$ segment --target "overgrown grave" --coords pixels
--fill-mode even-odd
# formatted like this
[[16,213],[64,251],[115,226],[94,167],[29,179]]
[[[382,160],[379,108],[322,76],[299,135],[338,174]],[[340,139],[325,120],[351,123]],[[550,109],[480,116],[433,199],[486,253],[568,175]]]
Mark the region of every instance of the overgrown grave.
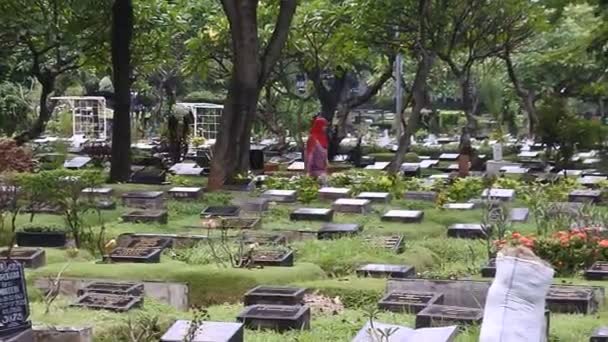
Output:
[[144,287],[143,283],[115,282],[107,281],[96,281],[86,285],[77,291],[78,297],[71,306],[97,310],[108,310],[118,312],[126,312],[132,309],[139,308],[144,304]]
[[162,224],[166,224],[168,220],[168,212],[166,209],[166,204],[163,191],[138,191],[125,193],[122,196],[123,205],[128,208],[135,208],[128,211],[122,215],[122,219],[126,222],[132,222],[145,223],[156,222]]
[[245,308],[237,317],[237,321],[242,322],[247,328],[255,330],[261,329],[264,330],[268,329],[279,332],[283,332],[291,330],[309,330],[311,317],[310,312],[310,308],[306,306],[267,305],[253,305]]
[[483,318],[483,310],[474,308],[432,304],[427,306],[416,314],[416,328],[440,327],[445,326],[451,326],[456,324],[460,326],[475,325],[481,325]]
[[443,304],[443,294],[439,293],[419,292],[392,292],[383,296],[378,303],[379,310],[381,309],[393,312],[401,313],[405,312],[414,314],[419,312],[429,305],[436,304]]

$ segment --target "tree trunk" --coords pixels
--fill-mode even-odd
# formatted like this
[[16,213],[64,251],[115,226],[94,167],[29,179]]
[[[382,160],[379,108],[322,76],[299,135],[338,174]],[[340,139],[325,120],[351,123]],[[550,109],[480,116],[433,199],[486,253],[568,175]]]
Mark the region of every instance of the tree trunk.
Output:
[[522,86],[518,78],[513,64],[511,59],[510,50],[507,50],[503,58],[507,68],[507,73],[512,83],[516,93],[520,100],[522,107],[526,113],[528,121],[527,134],[529,138],[534,137],[534,134],[538,121],[535,104],[536,97],[533,91],[527,89]]
[[131,0],[115,0],[112,11],[113,20],[111,37],[112,51],[113,82],[115,91],[114,100],[114,115],[112,137],[112,151],[111,160],[110,181],[115,182],[123,182],[129,180],[131,169],[130,149],[131,143],[131,128],[130,111],[131,97],[130,93],[131,87],[131,61],[130,48],[133,31],[134,20],[133,15],[133,8]]
[[474,114],[476,107],[474,95],[473,85],[471,82],[470,71],[463,73],[460,77],[460,83],[462,94],[463,110],[467,120],[466,128],[471,135],[476,131],[477,127],[477,123]]
[[39,99],[39,115],[32,127],[28,130],[15,137],[15,140],[18,145],[21,145],[40,136],[45,130],[47,124],[51,117],[54,107],[55,106],[48,103],[49,96],[50,96],[54,89],[56,77],[49,75],[39,76],[36,77],[41,84],[41,93]]

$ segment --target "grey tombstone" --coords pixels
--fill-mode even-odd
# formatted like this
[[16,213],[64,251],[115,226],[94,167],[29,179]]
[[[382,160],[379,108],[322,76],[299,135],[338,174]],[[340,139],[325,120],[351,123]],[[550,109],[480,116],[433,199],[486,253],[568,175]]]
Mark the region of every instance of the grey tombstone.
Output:
[[71,159],[64,162],[64,168],[71,169],[79,169],[84,167],[92,160],[90,157],[78,156],[80,157],[75,157]]
[[371,211],[371,201],[366,199],[360,199],[340,198],[332,203],[332,208],[335,212],[344,213],[354,213],[365,214]]
[[385,278],[407,278],[416,275],[414,266],[405,265],[383,264],[367,264],[358,268],[356,271],[357,276],[362,277]]
[[601,327],[595,330],[589,341],[590,342],[608,342],[608,326],[604,326],[606,327]]
[[400,170],[404,176],[409,177],[419,177],[420,175],[421,170],[420,165],[419,163],[403,163],[400,168]]
[[332,209],[318,208],[300,208],[293,211],[290,215],[290,220],[295,221],[318,221],[331,222],[333,219],[333,213],[334,213]]
[[364,199],[369,200],[374,203],[382,203],[386,204],[390,203],[390,202],[392,198],[391,194],[387,192],[363,192],[356,196],[357,199]]
[[[458,327],[454,326],[431,328],[413,329],[402,326],[377,322],[373,322],[374,329],[379,329],[383,331],[390,329],[395,332],[390,336],[386,342],[419,342],[423,341],[434,342],[453,342],[458,332]],[[372,329],[370,322],[367,322],[361,330],[356,335],[351,342],[375,342],[381,339],[380,334]]]
[[160,191],[135,191],[133,192],[124,193],[122,196],[123,205],[130,208],[151,209],[165,209],[164,193]]
[[527,208],[512,208],[509,214],[509,218],[512,222],[516,222],[523,223],[527,222],[529,215],[529,209]]
[[381,217],[382,221],[390,222],[413,223],[422,221],[424,214],[421,210],[390,210]]
[[469,239],[486,238],[486,233],[484,227],[480,224],[473,224],[469,223],[467,224],[454,224],[449,226],[447,231],[448,237],[455,238],[464,238]]
[[353,236],[359,234],[363,229],[362,225],[358,224],[346,224],[328,223],[323,225],[321,229],[318,230],[317,236],[319,240],[325,240]]
[[199,176],[203,173],[204,169],[193,163],[178,163],[174,165],[168,170],[178,175],[183,176]]
[[172,187],[167,193],[174,199],[180,200],[193,199],[197,199],[201,196],[203,189],[200,187]]
[[482,198],[498,199],[499,200],[506,201],[510,201],[514,199],[515,195],[515,190],[511,189],[506,189],[492,188],[490,189],[485,189],[482,193]]
[[[242,323],[214,322],[205,321],[197,330],[193,339],[192,342],[244,342],[244,328]],[[177,320],[161,338],[161,342],[183,342],[189,330],[191,322],[183,320]]]
[[350,197],[351,190],[347,188],[325,187],[324,187],[319,190],[318,195],[319,193],[319,198],[325,200],[334,200],[342,198],[346,198]]
[[296,190],[279,190],[271,189],[262,193],[261,197],[268,199],[274,202],[287,203],[291,203],[295,202],[297,198],[297,194]]
[[420,168],[425,169],[427,169],[438,165],[439,164],[439,160],[431,159],[427,159],[429,160],[422,160],[420,163]]
[[444,153],[439,156],[439,160],[452,161],[453,161],[457,160],[460,155],[457,153]]
[[428,306],[418,313],[416,317],[416,328],[422,328],[444,326],[450,326],[455,324],[464,325],[481,325],[483,318],[483,310],[481,309],[434,304]]
[[574,202],[551,202],[548,204],[547,213],[550,215],[559,215],[561,214],[570,216],[575,217],[579,215],[584,206],[584,203]]
[[425,201],[435,202],[437,198],[438,194],[437,192],[433,191],[406,191],[404,194],[404,199],[410,200]]
[[254,212],[263,212],[268,210],[270,201],[268,198],[249,198],[251,199],[247,199],[240,204],[241,209],[245,211]]
[[569,193],[568,198],[569,202],[592,203],[597,203],[601,202],[602,190],[574,190]]
[[473,210],[475,207],[475,203],[446,203],[448,204],[444,204],[443,207],[444,209],[455,210]]

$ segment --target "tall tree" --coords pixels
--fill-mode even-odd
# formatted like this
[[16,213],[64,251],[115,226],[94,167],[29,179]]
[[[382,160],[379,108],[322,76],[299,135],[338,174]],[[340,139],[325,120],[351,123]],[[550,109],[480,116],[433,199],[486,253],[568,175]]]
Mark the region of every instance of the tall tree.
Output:
[[114,93],[114,112],[110,180],[115,182],[128,180],[131,172],[130,168],[131,124],[130,116],[131,98],[131,85],[132,81],[131,68],[131,44],[134,22],[133,5],[131,0],[115,0],[112,10],[112,24],[111,41]]
[[[225,181],[249,170],[249,150],[252,124],[256,114],[259,94],[275,64],[279,58],[286,41],[297,4],[297,0],[281,0],[273,31],[265,48],[261,49],[257,17],[259,4],[257,0],[246,1],[234,0],[222,0],[223,9],[229,22],[232,47],[232,73],[217,140],[214,147],[214,152],[208,186],[209,190],[217,190],[221,188]],[[260,6],[272,6],[272,4],[265,3]]]

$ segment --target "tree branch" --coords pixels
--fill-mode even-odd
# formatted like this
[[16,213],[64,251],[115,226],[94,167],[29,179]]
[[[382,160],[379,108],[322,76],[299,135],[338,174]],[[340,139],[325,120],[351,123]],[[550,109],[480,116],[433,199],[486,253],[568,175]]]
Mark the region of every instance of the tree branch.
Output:
[[[294,16],[297,5],[297,0],[281,0],[280,11],[271,37],[262,56],[260,66],[259,86],[264,84],[277,60],[279,59],[282,49],[287,39],[292,20]],[[228,0],[224,0],[221,2],[225,2]]]

